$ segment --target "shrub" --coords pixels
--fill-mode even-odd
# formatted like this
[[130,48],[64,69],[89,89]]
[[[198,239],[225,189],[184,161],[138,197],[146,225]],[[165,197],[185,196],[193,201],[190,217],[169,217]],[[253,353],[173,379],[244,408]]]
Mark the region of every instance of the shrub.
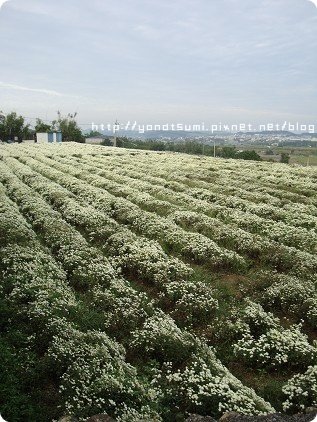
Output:
[[194,338],[188,333],[178,328],[172,318],[161,311],[156,311],[158,312],[146,320],[142,328],[135,331],[132,335],[132,340],[131,345],[135,350],[142,351],[142,355],[158,360],[160,362],[168,361],[175,362],[181,362],[187,359],[195,349],[195,345]]
[[257,338],[253,337],[249,332],[245,333],[242,337],[234,346],[234,351],[236,356],[244,360],[247,365],[256,366],[272,368],[279,366],[283,366],[287,365],[304,367],[314,362],[317,356],[317,343],[313,345],[309,344],[307,336],[300,331],[300,326],[294,326],[289,329],[282,329],[274,328],[270,329],[264,334]]
[[308,407],[317,407],[317,365],[313,366],[310,366],[305,373],[296,375],[290,379],[287,383],[283,388],[283,393],[288,397],[283,404],[284,411],[293,412],[303,411]]

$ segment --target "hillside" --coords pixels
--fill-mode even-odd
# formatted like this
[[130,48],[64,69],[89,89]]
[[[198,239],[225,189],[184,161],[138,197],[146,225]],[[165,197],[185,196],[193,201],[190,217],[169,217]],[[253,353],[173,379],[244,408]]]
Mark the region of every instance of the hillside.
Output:
[[69,414],[84,419],[95,414],[106,413],[120,421],[183,421],[190,412],[218,418],[228,410],[250,415],[282,411],[292,414],[317,404],[317,289],[317,169],[270,163],[195,157],[187,155],[120,149],[66,143],[62,145],[0,145],[0,262],[1,358],[4,363],[0,379],[0,412],[9,422],[28,421],[45,422]]

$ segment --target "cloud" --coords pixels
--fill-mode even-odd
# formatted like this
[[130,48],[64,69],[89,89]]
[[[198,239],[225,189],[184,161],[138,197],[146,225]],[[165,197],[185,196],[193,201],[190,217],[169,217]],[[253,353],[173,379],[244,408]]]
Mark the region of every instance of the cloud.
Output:
[[52,96],[64,96],[64,94],[57,92],[58,91],[44,89],[32,88],[18,85],[5,83],[0,81],[0,89],[2,88],[13,89],[11,90],[27,91],[32,92],[39,93]]
[[317,9],[317,0],[308,0],[312,3],[316,6]]
[[2,5],[8,1],[6,0],[0,0],[0,10],[2,6]]
[[205,119],[217,116],[221,119],[236,118],[235,107],[239,107],[239,113],[262,117],[262,110],[272,111],[272,116],[282,113],[317,115],[317,85],[315,71],[317,60],[317,14],[308,0],[213,0],[161,0],[157,2],[142,0],[103,1],[99,0],[56,0],[52,2],[40,0],[14,0],[5,4],[0,14],[0,29],[1,93],[8,107],[24,109],[29,116],[36,106],[41,111],[60,109],[79,111],[83,119],[103,119],[113,112],[121,120],[125,114],[132,114],[139,119],[155,118],[163,113],[171,119]]

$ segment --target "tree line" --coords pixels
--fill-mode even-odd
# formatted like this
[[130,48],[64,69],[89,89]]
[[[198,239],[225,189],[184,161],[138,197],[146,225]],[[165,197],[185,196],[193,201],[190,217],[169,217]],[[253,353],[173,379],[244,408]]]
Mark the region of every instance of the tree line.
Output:
[[[205,144],[192,140],[187,140],[183,142],[174,142],[168,141],[168,142],[157,140],[139,140],[126,137],[119,137],[117,140],[117,146],[123,148],[159,151],[167,151],[183,153],[195,155],[215,156],[217,157],[239,159],[259,161],[263,161],[259,154],[258,154],[253,150],[238,151],[234,146],[216,146]],[[111,145],[110,139],[105,139],[102,145]]]
[[[264,160],[262,158],[255,150],[249,150],[239,151],[233,146],[217,146],[206,144],[192,140],[186,140],[183,142],[177,142],[157,140],[141,140],[125,137],[119,137],[117,140],[117,147],[124,148],[157,151],[167,151],[183,153],[194,155],[212,156],[229,159],[239,159],[256,161],[275,161],[270,159]],[[290,160],[289,154],[281,153],[279,162],[288,164]],[[107,138],[101,143],[106,146],[112,146],[112,141],[108,138]],[[92,131],[90,136],[96,136],[102,134]]]
[[35,139],[35,133],[41,133],[54,132],[58,131],[62,132],[63,140],[66,142],[85,142],[85,138],[76,121],[77,113],[71,114],[64,116],[58,110],[56,119],[49,123],[47,123],[37,117],[34,128],[31,128],[31,125],[26,123],[24,117],[14,112],[12,112],[7,115],[2,117],[0,121],[0,141],[7,142],[29,140]]
[[[62,132],[63,141],[85,143],[85,136],[76,121],[77,113],[69,114],[63,116],[58,110],[56,119],[49,123],[44,122],[42,119],[37,118],[36,123],[33,128],[25,122],[25,118],[13,111],[0,119],[0,141],[7,142],[29,140],[36,139],[35,133],[43,133],[59,131]],[[183,142],[177,142],[157,140],[143,140],[124,137],[117,137],[117,147],[124,148],[159,151],[167,151],[198,155],[213,156],[225,158],[259,161],[263,161],[260,155],[254,150],[250,150],[238,151],[234,146],[217,146],[206,144],[192,140],[187,140]],[[288,154],[282,153],[280,161],[286,163],[290,162]],[[108,146],[112,146],[112,140],[105,136],[102,145]],[[93,136],[103,136],[100,133],[91,131],[86,137]]]

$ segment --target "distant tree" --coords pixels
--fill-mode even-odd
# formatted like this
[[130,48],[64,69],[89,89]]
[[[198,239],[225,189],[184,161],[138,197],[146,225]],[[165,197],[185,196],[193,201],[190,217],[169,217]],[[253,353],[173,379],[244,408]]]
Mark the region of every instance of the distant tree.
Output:
[[248,150],[245,151],[236,153],[235,159],[236,158],[246,160],[263,161],[261,157],[253,150],[252,151]]
[[106,146],[112,146],[112,143],[110,138],[108,137],[106,137],[101,143],[101,145]]
[[281,153],[280,162],[282,163],[289,164],[290,160],[290,155],[286,153],[282,152],[284,153]]
[[[136,140],[132,138],[130,138],[126,136],[120,136],[122,137],[117,137],[117,147],[121,148],[138,149],[150,149],[149,144],[149,142],[145,141]],[[110,137],[110,144],[111,146],[113,145],[113,141]]]
[[194,141],[186,141],[184,147],[184,152],[190,154],[195,154],[199,155],[203,153],[203,145]]
[[225,146],[221,149],[220,153],[220,157],[225,158],[236,158],[236,149],[235,147]]
[[62,132],[63,140],[65,142],[78,142],[83,143],[85,142],[85,138],[75,119],[76,119],[77,113],[69,114],[64,118],[58,110],[58,118],[52,122],[52,129],[57,130]]
[[34,130],[33,132],[32,128],[31,130],[29,124],[28,124],[24,126],[22,134],[22,139],[20,140],[29,140],[33,139]]
[[14,111],[1,119],[0,126],[0,139],[4,141],[12,140],[16,137],[21,141],[24,139],[28,139],[31,135],[30,131],[29,124],[25,124],[25,120],[22,116],[18,116]]
[[37,118],[36,120],[35,131],[38,133],[46,133],[51,131],[52,130],[52,126],[48,124],[47,124],[43,121],[41,119]]
[[165,151],[166,147],[165,143],[160,141],[151,141],[150,144],[150,149],[156,151]]
[[91,130],[87,135],[86,133],[86,137],[101,137],[103,136],[101,132],[100,134],[100,132]]

